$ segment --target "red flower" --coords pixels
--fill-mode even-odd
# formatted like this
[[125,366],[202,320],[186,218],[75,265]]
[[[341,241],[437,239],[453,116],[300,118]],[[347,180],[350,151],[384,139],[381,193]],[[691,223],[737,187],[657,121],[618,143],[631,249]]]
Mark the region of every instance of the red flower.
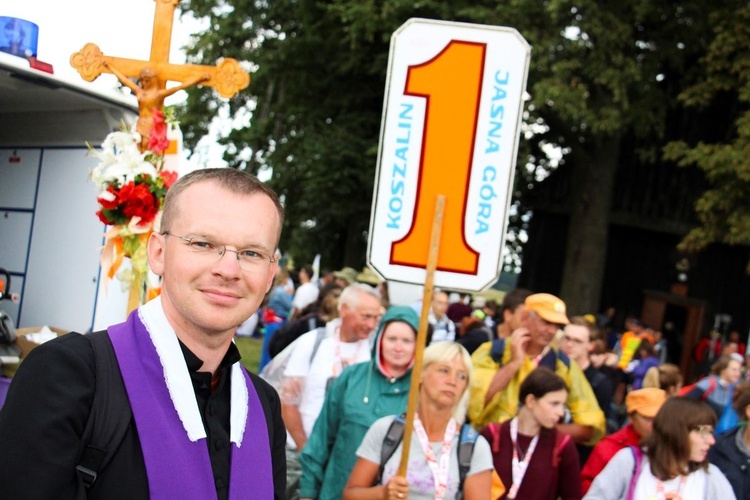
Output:
[[164,186],[169,189],[176,181],[178,177],[178,172],[172,171],[162,170],[159,174],[164,180]]
[[106,209],[113,210],[117,208],[119,204],[118,196],[117,192],[113,186],[108,186],[106,191],[112,194],[112,200],[109,200],[108,197],[98,197],[97,200],[102,207]]
[[141,218],[142,223],[147,223],[153,221],[158,211],[156,200],[146,184],[135,184],[132,181],[121,188],[118,194],[119,201],[124,204],[123,213],[126,217],[131,218],[137,216]]
[[160,110],[155,108],[153,111],[153,123],[149,138],[148,149],[158,155],[162,155],[169,145],[169,141],[167,138],[167,126],[164,120],[163,112]]

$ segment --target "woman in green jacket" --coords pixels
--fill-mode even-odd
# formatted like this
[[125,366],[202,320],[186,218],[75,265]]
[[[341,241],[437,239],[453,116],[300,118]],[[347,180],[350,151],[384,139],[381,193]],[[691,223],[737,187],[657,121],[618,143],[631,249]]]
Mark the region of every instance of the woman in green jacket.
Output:
[[356,451],[367,431],[374,421],[383,416],[403,413],[406,409],[419,317],[411,307],[393,306],[387,310],[379,325],[373,347],[372,359],[368,362],[353,365],[344,370],[328,390],[322,409],[309,438],[300,455],[300,459],[303,471],[300,484],[300,497],[322,500],[340,499],[352,469],[357,459]]

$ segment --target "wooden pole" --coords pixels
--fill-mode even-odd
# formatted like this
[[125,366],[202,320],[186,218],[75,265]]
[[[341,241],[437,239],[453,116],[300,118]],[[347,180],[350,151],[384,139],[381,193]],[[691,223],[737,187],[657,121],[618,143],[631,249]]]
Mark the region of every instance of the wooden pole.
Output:
[[428,327],[429,310],[431,306],[434,284],[434,275],[437,265],[445,202],[445,195],[437,195],[428,256],[421,314],[415,352],[415,361],[412,370],[411,379],[403,437],[401,458],[397,475],[405,478],[406,474],[414,419],[419,395],[419,387],[423,361],[423,353],[425,346]]

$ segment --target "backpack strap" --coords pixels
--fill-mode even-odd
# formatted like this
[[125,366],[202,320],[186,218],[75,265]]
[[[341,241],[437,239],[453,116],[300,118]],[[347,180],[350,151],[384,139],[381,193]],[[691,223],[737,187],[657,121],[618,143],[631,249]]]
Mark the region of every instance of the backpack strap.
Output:
[[316,331],[316,337],[315,341],[310,358],[310,364],[311,366],[320,345],[322,341],[325,337],[326,332],[325,327],[320,327],[315,329]]
[[501,364],[504,353],[505,345],[505,341],[504,337],[499,339],[496,339],[492,341],[490,352],[490,356],[494,362]]
[[627,447],[631,450],[634,460],[634,465],[625,500],[634,500],[635,491],[637,482],[641,472],[642,467],[643,453],[639,447],[630,445],[632,446]]
[[463,500],[463,488],[465,479],[469,472],[475,444],[479,434],[470,424],[462,424],[457,451],[459,474],[459,485],[456,500]]
[[385,436],[381,449],[381,456],[378,473],[375,484],[380,484],[382,480],[382,476],[385,465],[387,462],[393,455],[396,449],[403,439],[403,435],[405,423],[405,413],[395,417],[391,423]]
[[716,388],[716,380],[713,376],[709,376],[709,387],[702,393],[701,398],[702,401],[705,401],[711,393],[713,393]]
[[95,390],[90,412],[81,437],[86,446],[76,467],[77,473],[82,480],[86,488],[90,488],[96,480],[97,476],[108,464],[119,447],[132,420],[132,412],[113,347],[106,331],[98,331],[84,336],[90,341],[94,353],[95,369]]

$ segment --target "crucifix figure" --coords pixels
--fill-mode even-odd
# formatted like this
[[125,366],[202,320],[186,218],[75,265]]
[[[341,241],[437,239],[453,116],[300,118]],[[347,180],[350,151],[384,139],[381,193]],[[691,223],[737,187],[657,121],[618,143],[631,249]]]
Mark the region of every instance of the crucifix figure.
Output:
[[[156,4],[154,19],[150,60],[144,61],[108,56],[104,55],[96,44],[89,43],[70,57],[71,66],[76,69],[85,81],[93,81],[102,73],[112,73],[135,94],[139,104],[139,118],[137,129],[142,138],[140,149],[144,151],[148,142],[148,135],[151,129],[151,120],[154,109],[163,109],[164,98],[178,91],[197,84],[214,87],[222,97],[231,98],[249,85],[250,78],[235,59],[225,58],[216,66],[182,64],[181,65],[169,63],[169,55],[174,12],[179,0],[154,0]],[[180,82],[180,86],[166,88],[167,80]],[[140,78],[140,86],[129,79],[136,77]]]

